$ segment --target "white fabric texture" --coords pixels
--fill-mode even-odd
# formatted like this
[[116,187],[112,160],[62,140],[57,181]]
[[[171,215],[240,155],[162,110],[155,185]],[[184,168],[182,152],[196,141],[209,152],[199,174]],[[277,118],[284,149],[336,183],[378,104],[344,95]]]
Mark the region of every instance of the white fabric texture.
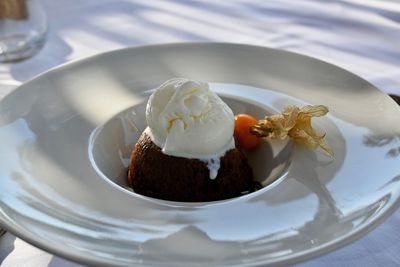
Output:
[[[17,63],[0,65],[0,99],[17,85],[53,67],[68,61],[111,50],[132,46],[173,42],[214,41],[242,43],[279,48],[315,57],[342,67],[362,77],[387,93],[400,94],[400,2],[385,0],[350,0],[336,1],[332,0],[266,1],[251,0],[233,1],[216,1],[212,0],[196,1],[175,0],[171,1],[109,0],[45,0],[44,4],[48,17],[49,27],[48,40],[42,51],[31,59]],[[338,250],[296,265],[304,267],[319,266],[400,266],[400,211],[396,211],[387,221],[360,240]],[[65,260],[36,248],[8,233],[0,239],[0,262],[3,267],[25,266],[74,267],[82,265]]]

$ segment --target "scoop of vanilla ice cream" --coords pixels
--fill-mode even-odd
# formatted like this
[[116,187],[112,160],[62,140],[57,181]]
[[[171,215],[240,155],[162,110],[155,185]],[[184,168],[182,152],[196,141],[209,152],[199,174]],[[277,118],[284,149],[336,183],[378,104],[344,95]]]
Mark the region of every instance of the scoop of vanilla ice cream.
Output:
[[169,80],[161,85],[150,97],[146,109],[146,118],[152,141],[157,145],[162,148],[163,153],[170,155],[191,158],[206,158],[225,154],[227,147],[232,148],[233,141],[234,121],[234,116],[232,111],[214,92],[210,91],[209,87],[207,83],[180,78]]

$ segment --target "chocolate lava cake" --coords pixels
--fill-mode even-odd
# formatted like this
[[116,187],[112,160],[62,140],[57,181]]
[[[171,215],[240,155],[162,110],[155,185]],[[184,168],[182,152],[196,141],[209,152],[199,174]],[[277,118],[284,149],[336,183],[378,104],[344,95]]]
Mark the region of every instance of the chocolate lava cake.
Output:
[[153,143],[149,135],[143,133],[134,147],[128,172],[128,182],[135,192],[147,196],[164,200],[192,202],[221,200],[236,197],[253,191],[260,185],[253,178],[252,170],[248,163],[246,158],[242,152],[237,149],[232,149],[226,152],[224,156],[220,159],[220,167],[216,179],[210,179],[209,169],[206,163],[200,160],[173,156],[164,154],[158,146]]

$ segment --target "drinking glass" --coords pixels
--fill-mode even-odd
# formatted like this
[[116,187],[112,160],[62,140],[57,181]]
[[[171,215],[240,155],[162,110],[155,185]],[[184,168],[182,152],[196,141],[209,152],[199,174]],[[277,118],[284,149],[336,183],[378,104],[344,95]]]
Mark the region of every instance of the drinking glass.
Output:
[[31,57],[39,51],[45,43],[47,28],[47,22],[46,15],[40,0],[0,0],[0,62],[8,62],[17,61]]

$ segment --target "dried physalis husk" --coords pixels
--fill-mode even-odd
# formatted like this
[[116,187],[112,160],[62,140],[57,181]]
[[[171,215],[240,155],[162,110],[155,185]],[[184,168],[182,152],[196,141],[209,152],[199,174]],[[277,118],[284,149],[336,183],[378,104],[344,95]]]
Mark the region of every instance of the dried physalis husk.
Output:
[[289,137],[296,143],[303,145],[311,150],[320,149],[325,154],[333,158],[333,152],[329,145],[325,141],[325,134],[318,134],[311,125],[311,118],[324,116],[329,111],[328,107],[321,105],[315,106],[306,106],[301,108],[294,106],[285,107],[282,113],[270,116],[266,116],[263,120],[259,120],[258,123],[250,128],[251,133],[260,137],[267,137],[273,139],[284,139]]

